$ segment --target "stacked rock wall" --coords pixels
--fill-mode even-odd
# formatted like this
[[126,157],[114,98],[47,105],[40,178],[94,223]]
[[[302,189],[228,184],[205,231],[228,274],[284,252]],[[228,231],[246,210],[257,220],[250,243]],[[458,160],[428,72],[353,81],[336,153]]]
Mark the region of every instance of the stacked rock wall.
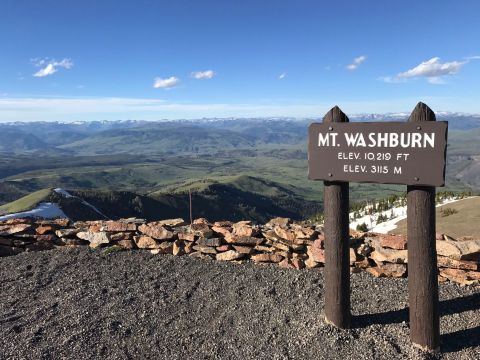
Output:
[[[250,221],[242,221],[235,223],[226,221],[210,223],[204,218],[195,220],[191,225],[186,224],[183,219],[172,219],[147,223],[139,219],[124,219],[117,221],[91,221],[71,223],[68,219],[48,220],[11,219],[0,223],[0,256],[14,255],[24,251],[50,250],[59,247],[88,246],[95,248],[102,248],[105,253],[123,250],[140,249],[147,250],[154,254],[171,254],[177,256],[185,255],[209,260],[264,263],[277,263],[280,267],[296,269],[321,267],[325,264],[323,227],[301,223],[292,223],[288,218],[276,218],[263,225],[252,225]],[[377,277],[407,277],[407,238],[401,235],[384,235],[369,233],[351,232],[350,237],[350,263],[352,273],[365,270]],[[439,282],[449,280],[467,285],[480,285],[480,240],[470,238],[454,239],[440,234],[437,239],[437,245],[439,272]]]

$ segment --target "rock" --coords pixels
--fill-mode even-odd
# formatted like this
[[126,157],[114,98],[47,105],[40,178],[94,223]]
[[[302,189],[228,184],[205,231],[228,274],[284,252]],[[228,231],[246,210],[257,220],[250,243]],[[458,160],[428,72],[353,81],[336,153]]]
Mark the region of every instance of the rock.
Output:
[[241,253],[234,250],[228,250],[228,251],[216,254],[216,260],[223,261],[230,261],[239,259],[243,257],[245,255]]
[[157,248],[158,249],[160,254],[171,254],[173,253],[173,249],[174,243],[172,242],[165,241],[161,243],[160,243]]
[[191,242],[195,241],[195,235],[190,233],[183,233],[181,232],[177,234],[179,240],[187,241]]
[[382,247],[394,249],[399,250],[403,250],[407,249],[407,237],[404,235],[381,235],[380,238],[380,244]]
[[273,242],[273,247],[277,249],[285,251],[289,251],[290,249],[290,247],[289,246],[279,242],[275,242],[274,244]]
[[231,228],[233,224],[231,221],[218,221],[213,224],[216,227],[227,227]]
[[84,246],[89,244],[89,242],[85,240],[83,240],[76,238],[62,238],[57,240],[59,243],[65,246],[71,246],[69,247],[78,246]]
[[407,269],[406,265],[402,264],[397,264],[385,263],[387,264],[383,264],[376,267],[370,267],[365,270],[376,277],[404,277],[406,273]]
[[251,258],[253,261],[258,262],[266,262],[279,263],[283,258],[284,257],[277,254],[267,254],[263,253],[263,254],[252,255]]
[[316,239],[313,243],[312,245],[315,247],[319,248],[320,249],[324,249],[324,239]]
[[177,227],[187,225],[187,223],[181,218],[177,218],[175,219],[169,219],[158,221],[157,224],[161,226]]
[[49,233],[53,233],[54,232],[54,228],[51,226],[40,226],[35,229],[35,230],[37,234],[42,235]]
[[284,268],[288,268],[293,269],[294,267],[290,260],[291,259],[284,258],[286,259],[283,259],[279,264],[278,263],[279,267]]
[[444,234],[442,233],[436,233],[436,238],[434,239],[439,240],[444,240]]
[[185,254],[183,244],[183,242],[179,240],[175,240],[173,244],[172,254],[175,256],[180,256]]
[[295,233],[293,231],[284,229],[278,226],[276,226],[275,228],[274,226],[274,231],[277,236],[283,239],[294,242],[293,241],[296,239]]
[[217,251],[213,247],[201,245],[194,245],[193,248],[193,250],[206,254],[217,254]]
[[480,282],[480,273],[478,272],[467,271],[458,269],[440,269],[440,275],[445,278],[463,285],[478,285]]
[[194,220],[193,219],[193,224],[196,225],[196,224],[207,225],[209,224],[208,220],[205,218],[199,218]]
[[85,240],[89,242],[91,247],[98,247],[104,244],[108,244],[110,241],[109,234],[105,232],[92,232],[89,231],[85,232],[79,232],[75,235],[80,239]]
[[443,241],[436,241],[437,254],[443,256],[448,257],[452,259],[459,260],[474,260],[479,259],[480,251],[480,240],[460,241],[445,240]]
[[294,230],[295,238],[298,239],[306,239],[311,240],[315,239],[318,235],[318,232],[312,227],[304,227],[300,226]]
[[193,242],[187,242],[185,243],[184,244],[184,252],[187,254],[189,254],[193,252],[193,248],[194,244]]
[[292,219],[288,218],[277,217],[272,219],[267,223],[264,225],[271,228],[273,228],[277,226],[286,226],[290,224]]
[[[52,242],[48,242],[42,241],[44,242],[36,242],[26,245],[25,248],[28,251],[41,251],[50,250],[55,248],[55,246]],[[94,247],[96,246],[91,246]]]
[[190,232],[199,237],[208,238],[212,237],[213,233],[213,232],[208,225],[199,223],[195,224],[194,222],[194,224],[190,226]]
[[221,245],[222,241],[222,239],[220,238],[199,238],[201,239],[197,240],[197,244],[200,245],[213,247],[217,247]]
[[133,238],[133,233],[131,232],[117,232],[119,233],[114,233],[110,235],[110,240],[113,241],[128,240],[132,240]]
[[4,225],[0,225],[0,236],[6,236],[18,233],[23,232],[30,229],[32,225],[24,223],[17,223],[19,224]]
[[439,267],[452,268],[466,270],[471,270],[475,271],[479,270],[479,265],[478,263],[473,261],[457,260],[451,259],[447,257],[439,256],[437,258],[437,262]]
[[219,235],[222,235],[223,237],[230,236],[232,235],[230,229],[224,227],[214,226],[213,225],[212,230],[213,232]]
[[141,249],[155,249],[159,246],[156,240],[149,236],[134,236],[134,241],[137,247]]
[[266,253],[272,252],[276,249],[273,247],[262,245],[255,245],[253,249],[259,252],[268,252]]
[[301,259],[295,258],[293,258],[289,260],[295,269],[301,269],[305,268],[305,264],[303,260]]
[[57,238],[54,234],[48,234],[44,235],[36,235],[35,238],[37,242],[47,241],[48,242],[54,242],[58,239]]
[[325,263],[325,255],[324,250],[314,246],[307,246],[307,252],[308,256],[316,262],[319,263]]
[[353,266],[357,260],[357,255],[354,249],[352,248],[350,248],[349,251],[349,258],[350,266]]
[[233,247],[238,253],[248,255],[252,254],[254,251],[255,250],[251,247],[247,246],[235,245],[233,245]]
[[137,225],[133,223],[128,223],[117,221],[107,221],[102,227],[104,231],[115,232],[137,231]]
[[250,225],[251,221],[241,221],[234,224],[233,225],[233,234],[237,236],[245,236],[252,237],[256,235],[259,232]]
[[403,264],[408,262],[408,255],[407,250],[396,250],[379,247],[376,247],[374,251],[370,254],[370,258],[374,260],[377,264],[385,262]]
[[263,239],[245,236],[239,236],[231,235],[224,238],[227,243],[239,245],[260,245],[263,241]]
[[304,263],[307,268],[315,268],[320,266],[321,264],[315,261],[314,260],[312,257],[309,257]]
[[173,232],[168,230],[164,227],[155,223],[149,223],[147,224],[143,224],[138,227],[138,230],[142,233],[154,239],[161,240],[168,240],[173,239],[174,235],[174,233]]
[[81,231],[78,229],[58,229],[60,230],[56,230],[55,233],[58,237],[72,237],[76,236],[77,233]]
[[357,250],[358,254],[359,254],[365,257],[368,257],[374,249],[370,246],[367,244],[364,243],[360,245]]
[[217,251],[218,252],[223,252],[227,251],[231,249],[231,246],[229,245],[222,245],[215,248]]
[[123,239],[125,240],[120,240],[116,242],[116,244],[124,249],[125,249],[129,250],[135,248],[134,243],[133,241],[128,239]]

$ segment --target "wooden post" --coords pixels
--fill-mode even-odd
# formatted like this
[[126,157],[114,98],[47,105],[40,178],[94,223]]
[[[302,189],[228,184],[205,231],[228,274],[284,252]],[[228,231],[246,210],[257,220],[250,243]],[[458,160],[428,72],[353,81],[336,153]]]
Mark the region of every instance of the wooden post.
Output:
[[[440,334],[439,325],[437,263],[435,230],[435,187],[410,185],[407,189],[407,222],[408,254],[408,276],[410,333],[411,341],[416,345],[424,350],[439,351]],[[409,122],[419,122],[418,130],[421,130],[421,121],[436,121],[435,114],[428,106],[419,102],[409,118]],[[422,180],[415,177],[416,181]]]
[[[325,220],[324,224],[325,240],[325,313],[326,321],[340,328],[345,329],[349,328],[351,320],[350,307],[350,283],[349,260],[349,183],[336,181],[324,181],[324,210]],[[331,128],[333,131],[336,122],[349,122],[348,117],[336,106],[327,113],[323,119],[323,123],[333,123]]]
[[192,209],[192,198],[191,189],[189,189],[189,208],[190,222],[191,226],[193,224]]

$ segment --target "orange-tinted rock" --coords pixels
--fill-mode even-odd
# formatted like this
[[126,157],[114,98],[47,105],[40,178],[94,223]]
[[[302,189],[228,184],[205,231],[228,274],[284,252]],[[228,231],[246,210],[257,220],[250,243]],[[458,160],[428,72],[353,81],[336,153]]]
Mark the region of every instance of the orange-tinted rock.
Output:
[[239,259],[243,257],[245,255],[243,254],[233,250],[228,250],[228,251],[216,254],[216,260],[221,261],[230,261]]
[[279,237],[286,240],[291,241],[293,242],[296,238],[295,234],[293,231],[284,229],[278,226],[277,225],[274,229],[275,234]]
[[16,223],[9,225],[1,225],[0,228],[0,236],[6,236],[23,232],[29,230],[31,227],[31,225],[27,223],[19,223],[15,224]]
[[440,269],[440,275],[450,280],[458,283],[464,285],[475,285],[480,283],[480,272],[467,271],[458,269]]
[[456,260],[448,258],[449,257],[438,256],[437,261],[438,266],[441,267],[452,268],[466,270],[471,270],[475,271],[479,269],[479,265],[478,263],[474,261]]
[[307,253],[310,259],[311,257],[315,262],[320,263],[325,263],[325,255],[324,250],[317,247],[309,246],[307,248]]
[[134,242],[132,240],[124,239],[125,240],[120,240],[116,242],[116,244],[124,249],[125,249],[129,250],[134,248]]
[[217,251],[218,252],[223,252],[227,251],[231,249],[230,245],[222,245],[215,248]]
[[200,223],[195,224],[195,223],[188,228],[190,228],[190,232],[197,236],[201,237],[208,238],[213,236],[213,232],[208,225]]
[[354,264],[357,260],[357,255],[354,249],[352,248],[350,248],[349,251],[349,258],[350,266],[353,266]]
[[135,236],[134,239],[136,246],[141,249],[154,249],[158,247],[158,244],[156,240],[149,236]]
[[381,235],[380,238],[380,245],[383,247],[399,250],[403,250],[407,249],[407,237],[404,235]]
[[272,228],[276,226],[286,226],[290,224],[292,219],[288,218],[277,217],[270,220],[266,225],[267,227],[271,227]]
[[252,228],[251,224],[250,226],[250,221],[240,221],[242,222],[238,222],[233,225],[233,234],[237,236],[246,236],[251,237],[256,235],[257,234],[257,230]]
[[401,277],[405,276],[407,270],[406,265],[402,264],[393,264],[389,263],[374,267],[370,267],[365,270],[376,277]]
[[207,225],[209,224],[208,220],[205,218],[197,218],[199,219],[194,219],[193,222],[194,226],[196,224]]
[[176,235],[178,235],[178,239],[180,240],[192,242],[195,240],[195,235],[191,233],[183,233],[181,232]]
[[227,228],[218,226],[213,226],[212,229],[212,231],[219,235],[220,235],[224,237],[230,235],[231,235],[231,231]]
[[259,254],[251,256],[251,259],[256,262],[266,262],[279,263],[281,260],[282,262],[283,257],[277,254]]
[[247,246],[236,245],[233,245],[233,247],[238,253],[243,254],[249,255],[253,253],[254,251],[255,250],[251,247]]
[[143,224],[138,227],[138,230],[142,233],[154,239],[161,240],[168,240],[173,238],[174,237],[174,233],[173,232],[168,230],[164,227],[155,223],[150,223],[148,224]]
[[103,228],[105,231],[114,232],[120,232],[135,231],[138,229],[137,228],[136,224],[132,223],[128,223],[116,221],[108,221],[104,224]]
[[53,233],[54,232],[54,228],[51,226],[41,226],[37,227],[36,230],[35,230],[37,234],[42,235],[49,233]]

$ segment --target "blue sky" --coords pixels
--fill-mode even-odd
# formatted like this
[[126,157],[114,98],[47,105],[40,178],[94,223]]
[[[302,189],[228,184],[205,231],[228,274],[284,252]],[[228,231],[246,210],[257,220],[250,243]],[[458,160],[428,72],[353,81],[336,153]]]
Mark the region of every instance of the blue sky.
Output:
[[429,1],[305,1],[259,0],[225,1],[69,0],[1,0],[0,5],[0,121],[56,120],[61,121],[116,119],[165,119],[215,117],[279,116],[320,117],[336,103],[348,114],[411,111],[418,101],[424,101],[436,111],[453,111],[480,113],[480,1]]

